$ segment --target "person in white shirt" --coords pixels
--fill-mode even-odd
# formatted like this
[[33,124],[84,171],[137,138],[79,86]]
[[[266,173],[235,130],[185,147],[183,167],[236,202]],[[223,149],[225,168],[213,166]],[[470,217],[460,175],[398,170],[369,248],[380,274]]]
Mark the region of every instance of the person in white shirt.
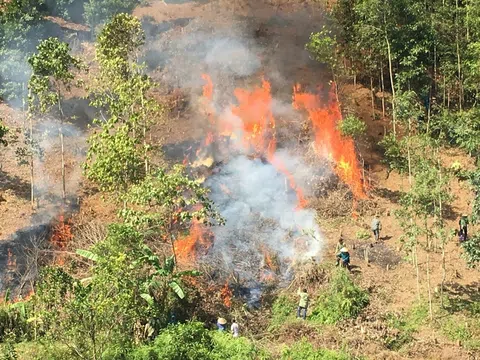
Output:
[[231,332],[233,337],[239,337],[239,326],[236,321],[235,318],[232,322],[231,328]]

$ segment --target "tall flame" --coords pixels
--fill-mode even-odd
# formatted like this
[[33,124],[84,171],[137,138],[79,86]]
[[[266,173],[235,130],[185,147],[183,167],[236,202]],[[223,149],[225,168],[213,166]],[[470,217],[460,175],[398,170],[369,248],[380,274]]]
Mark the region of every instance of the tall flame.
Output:
[[338,103],[331,91],[329,101],[327,107],[322,106],[320,99],[318,95],[302,92],[299,84],[294,87],[293,100],[293,107],[299,110],[302,109],[306,110],[312,123],[315,136],[315,145],[317,153],[322,156],[325,156],[336,163],[335,171],[342,181],[350,187],[355,198],[366,198],[364,190],[362,178],[362,173],[359,166],[354,145],[354,141],[350,138],[343,137],[337,127],[337,125],[342,118],[341,112]]
[[197,221],[193,221],[193,222],[188,235],[182,238],[175,242],[175,249],[177,261],[181,263],[191,263],[197,258],[197,254],[199,250],[206,250],[212,245],[210,240],[211,234]]
[[[234,89],[234,94],[238,102],[238,106],[231,106],[231,113],[241,120],[242,144],[247,152],[252,153],[257,156],[266,158],[279,172],[283,173],[288,180],[290,187],[296,192],[298,200],[297,209],[305,207],[306,203],[302,189],[297,186],[293,175],[275,154],[276,148],[276,142],[275,131],[276,125],[272,110],[271,84],[266,80],[262,78],[262,85],[256,87],[251,91],[240,88]],[[220,118],[217,122],[217,129],[220,135],[234,137],[233,128],[231,122],[224,118]],[[209,75],[203,73],[202,77],[206,83],[203,89],[203,94],[205,99],[212,100],[213,88],[213,83]],[[209,109],[214,108],[210,104]]]

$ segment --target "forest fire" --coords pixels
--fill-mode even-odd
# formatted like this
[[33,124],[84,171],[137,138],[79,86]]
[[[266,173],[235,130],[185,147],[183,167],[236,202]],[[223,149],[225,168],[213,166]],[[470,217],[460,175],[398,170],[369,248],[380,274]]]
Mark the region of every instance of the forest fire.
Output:
[[[52,230],[52,234],[50,238],[50,242],[56,250],[63,251],[65,250],[68,244],[73,238],[73,234],[71,228],[71,224],[70,220],[65,220],[65,215],[61,214],[56,221],[56,225],[54,225]],[[55,262],[59,265],[63,265],[65,261],[64,255],[60,253],[56,258]]]
[[[317,256],[321,248],[321,237],[313,210],[309,209],[305,193],[311,189],[300,187],[300,183],[307,185],[304,173],[311,174],[318,170],[309,167],[298,154],[277,146],[277,124],[274,113],[275,105],[272,97],[271,84],[263,77],[260,84],[249,89],[235,88],[233,92],[237,104],[224,106],[224,102],[217,102],[214,83],[209,75],[203,73],[204,87],[200,105],[207,118],[207,134],[196,152],[197,157],[191,167],[208,167],[205,185],[211,189],[211,197],[226,220],[226,226],[214,228],[210,234],[197,221],[192,224],[189,235],[177,241],[175,245],[178,262],[190,265],[197,261],[213,262],[226,274],[234,272],[247,282],[245,288],[251,289],[249,301],[258,302],[262,286],[271,282],[286,283],[291,279],[294,263]],[[331,97],[327,105],[323,104],[319,96],[302,92],[300,86],[295,86],[293,96],[293,109],[307,113],[313,128],[316,154],[329,159],[333,164],[338,177],[350,187],[355,200],[365,196],[360,169],[357,160],[353,140],[343,138],[336,127],[342,116],[335,98]],[[227,281],[220,292],[225,306],[230,307],[233,292]]]
[[200,253],[204,253],[208,250],[212,243],[212,234],[206,229],[197,221],[193,221],[193,222],[188,235],[180,239],[175,242],[175,251],[178,262],[183,263],[191,263],[196,260]]
[[344,138],[337,128],[337,124],[342,118],[341,112],[332,90],[330,93],[330,99],[327,107],[321,105],[321,101],[318,95],[301,92],[301,86],[297,84],[294,88],[293,99],[293,106],[299,110],[303,109],[306,110],[312,123],[315,136],[315,146],[318,155],[327,157],[335,163],[335,170],[340,179],[349,186],[355,198],[365,198],[364,188],[362,178],[362,173],[359,167],[353,140],[348,138]]
[[228,282],[229,281],[227,281],[221,290],[220,294],[224,304],[227,308],[230,308],[232,304],[232,300],[233,292],[230,288]]

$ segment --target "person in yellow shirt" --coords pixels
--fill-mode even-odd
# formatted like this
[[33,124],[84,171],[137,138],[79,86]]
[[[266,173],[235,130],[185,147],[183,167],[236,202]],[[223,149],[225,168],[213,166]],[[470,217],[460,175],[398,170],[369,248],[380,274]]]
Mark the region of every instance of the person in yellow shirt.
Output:
[[302,317],[305,321],[307,312],[308,304],[308,298],[309,298],[306,288],[301,291],[300,287],[297,292],[297,293],[300,298],[297,310],[297,318]]

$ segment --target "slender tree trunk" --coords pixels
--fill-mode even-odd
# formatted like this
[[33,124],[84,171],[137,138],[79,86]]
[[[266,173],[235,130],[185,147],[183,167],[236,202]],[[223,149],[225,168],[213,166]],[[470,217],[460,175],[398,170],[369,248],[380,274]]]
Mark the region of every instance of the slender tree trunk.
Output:
[[[64,124],[64,118],[63,109],[61,105],[61,95],[59,89],[57,92],[58,102],[58,106],[60,117],[60,124],[59,133],[61,148],[61,164],[62,186],[62,198],[64,205],[66,202],[66,178],[65,163],[64,140],[63,128]],[[57,88],[58,90],[58,85]]]
[[29,138],[30,154],[30,170],[31,192],[31,203],[32,209],[35,209],[35,197],[34,176],[34,156],[33,135],[33,117],[30,113],[29,118],[29,134],[30,140]]
[[389,72],[391,84],[392,96],[392,112],[393,132],[395,138],[396,136],[396,121],[395,106],[395,102],[396,98],[395,93],[394,79],[393,72],[392,58],[391,51],[390,42],[387,35],[385,35],[385,41],[386,39],[388,57],[389,67]]
[[433,318],[433,317],[432,296],[430,278],[430,250],[427,250],[426,261],[427,270],[426,268],[427,276],[427,280],[428,294],[429,306],[429,310],[430,320],[434,319]]
[[373,78],[371,75],[370,79],[370,83],[371,97],[372,115],[372,119],[375,120],[375,99],[373,83]]
[[456,0],[456,13],[455,17],[456,29],[456,41],[457,69],[458,73],[459,89],[459,109],[462,110],[463,94],[463,86],[461,68],[460,44],[459,33],[459,25],[458,21],[459,13],[458,15],[459,9],[459,0]]
[[414,251],[414,261],[416,273],[416,278],[417,296],[418,300],[420,300],[420,278],[419,273],[420,275],[419,269],[418,258],[417,245],[417,241],[415,238]]
[[382,103],[382,118],[385,119],[385,92],[384,77],[383,66],[383,62],[381,62],[380,71],[381,69],[381,81]]

